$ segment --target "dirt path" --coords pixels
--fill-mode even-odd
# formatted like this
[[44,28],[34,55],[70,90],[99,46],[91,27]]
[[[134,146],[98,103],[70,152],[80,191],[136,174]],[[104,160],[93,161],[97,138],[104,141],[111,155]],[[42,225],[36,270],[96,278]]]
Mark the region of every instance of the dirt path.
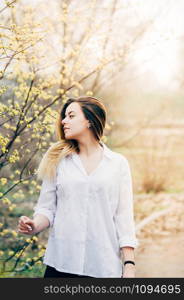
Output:
[[[136,269],[136,277],[143,278],[180,278],[184,278],[184,194],[178,194],[158,193],[160,194],[146,195],[141,195],[137,196],[135,209],[136,208],[137,233],[137,237],[139,241],[139,247],[135,249]],[[141,223],[144,226],[140,226]]]
[[136,277],[145,278],[149,278],[153,277],[157,278],[176,277],[180,277],[184,278],[184,232],[179,232],[173,235],[173,233],[167,236],[161,236],[157,237],[152,241],[146,241],[146,239],[142,245],[139,249],[137,248],[135,252],[136,262]]

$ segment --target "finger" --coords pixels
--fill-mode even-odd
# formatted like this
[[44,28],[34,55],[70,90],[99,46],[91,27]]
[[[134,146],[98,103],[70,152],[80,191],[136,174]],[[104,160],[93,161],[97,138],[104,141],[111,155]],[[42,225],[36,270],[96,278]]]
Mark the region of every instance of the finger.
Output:
[[29,218],[25,216],[21,216],[20,219],[20,221],[25,222],[31,219],[29,219]]
[[28,228],[32,229],[34,226],[34,224],[32,220],[31,221],[25,222],[25,224]]
[[19,222],[19,224],[24,224],[25,222],[25,220],[24,219],[20,219]]
[[27,225],[27,228],[30,232],[33,228],[31,226]]
[[22,220],[20,218],[18,223],[20,224],[24,224],[25,222]]
[[30,221],[25,221],[25,224],[31,226],[34,224],[32,220],[28,220]]
[[22,221],[21,219],[19,223],[22,224],[27,224],[25,223],[29,221],[26,219],[22,219]]
[[29,233],[28,230],[19,229],[18,232],[21,233]]
[[29,227],[29,226],[23,223],[22,225],[22,223],[17,226],[20,228],[28,229]]
[[19,228],[19,232],[24,233],[31,233],[31,231],[27,229],[23,228]]
[[33,229],[29,226],[25,226],[21,225],[18,227],[22,230],[32,231],[31,230]]
[[25,227],[21,226],[20,225],[19,230],[27,231],[29,230]]
[[25,227],[29,226],[24,223],[19,223],[18,227],[19,226],[21,226],[27,228]]
[[27,225],[27,227],[29,231],[33,231],[35,227],[34,225]]

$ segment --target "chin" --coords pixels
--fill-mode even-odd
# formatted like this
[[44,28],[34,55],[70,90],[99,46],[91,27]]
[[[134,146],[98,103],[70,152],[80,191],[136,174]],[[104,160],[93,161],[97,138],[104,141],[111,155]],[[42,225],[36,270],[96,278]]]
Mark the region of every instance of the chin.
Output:
[[68,134],[66,134],[65,137],[65,139],[73,139],[73,136]]

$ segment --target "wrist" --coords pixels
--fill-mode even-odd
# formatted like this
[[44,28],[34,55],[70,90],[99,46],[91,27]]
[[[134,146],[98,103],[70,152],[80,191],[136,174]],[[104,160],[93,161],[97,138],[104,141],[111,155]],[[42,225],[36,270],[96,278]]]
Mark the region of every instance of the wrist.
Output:
[[123,266],[123,269],[130,270],[135,270],[135,265],[131,264],[127,264]]

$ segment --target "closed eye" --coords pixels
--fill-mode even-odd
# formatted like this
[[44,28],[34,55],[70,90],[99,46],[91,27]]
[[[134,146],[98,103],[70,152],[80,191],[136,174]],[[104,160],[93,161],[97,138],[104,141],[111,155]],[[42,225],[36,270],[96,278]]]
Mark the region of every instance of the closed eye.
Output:
[[[69,117],[74,117],[74,115],[69,115]],[[66,116],[65,117],[66,119]]]

